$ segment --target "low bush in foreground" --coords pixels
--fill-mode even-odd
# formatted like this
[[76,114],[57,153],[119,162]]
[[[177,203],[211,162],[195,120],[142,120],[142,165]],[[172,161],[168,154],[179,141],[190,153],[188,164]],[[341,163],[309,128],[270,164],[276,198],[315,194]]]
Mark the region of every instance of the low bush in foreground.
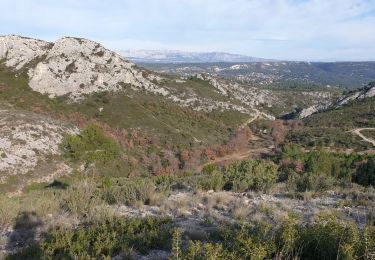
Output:
[[62,228],[52,229],[39,243],[28,248],[19,254],[9,257],[9,259],[109,259],[114,256],[121,255],[128,257],[133,251],[144,252],[153,249],[168,249],[170,243],[172,224],[171,219],[148,218],[143,219],[113,219],[110,221],[104,221],[90,224],[85,226],[81,226],[73,230]]
[[375,227],[364,227],[361,231],[352,223],[338,222],[334,216],[326,215],[319,218],[315,224],[299,224],[297,221],[290,218],[286,219],[279,227],[275,228],[268,224],[261,223],[255,226],[251,226],[246,224],[234,226],[229,224],[224,224],[221,228],[218,235],[207,241],[189,241],[185,249],[181,241],[182,237],[181,232],[174,232],[173,236],[172,259],[243,259],[373,259],[375,252]]

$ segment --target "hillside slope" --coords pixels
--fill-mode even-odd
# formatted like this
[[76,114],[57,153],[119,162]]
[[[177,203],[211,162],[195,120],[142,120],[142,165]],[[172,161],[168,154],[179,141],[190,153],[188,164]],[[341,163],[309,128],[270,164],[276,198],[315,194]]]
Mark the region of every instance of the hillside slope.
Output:
[[[124,59],[119,55],[90,40],[68,37],[62,38],[53,43],[16,36],[2,36],[0,40],[0,105],[16,111],[14,117],[19,118],[26,112],[37,123],[44,118],[52,118],[60,125],[69,125],[82,129],[91,124],[96,125],[121,146],[122,157],[113,164],[109,174],[107,169],[99,173],[119,176],[161,174],[168,172],[196,171],[196,167],[217,156],[223,156],[236,150],[236,146],[248,146],[248,139],[238,138],[238,130],[252,118],[259,117],[274,119],[274,114],[291,110],[295,99],[300,99],[302,104],[309,105],[331,98],[329,93],[322,95],[310,92],[300,93],[294,97],[291,93],[282,95],[272,90],[260,89],[250,85],[202,74],[187,78],[160,74],[143,69]],[[35,180],[37,176],[43,176],[43,167],[39,167],[36,159],[29,159],[34,164],[29,167],[24,167],[22,156],[13,166],[25,172],[17,172],[5,167],[2,175],[23,176]],[[51,148],[58,157],[58,149],[62,134],[68,130],[59,130]],[[10,121],[8,112],[1,112],[0,120]],[[25,124],[25,132],[32,131],[32,125]],[[9,139],[8,132],[2,132],[3,137]],[[42,162],[45,153],[39,152]],[[48,128],[44,124],[39,128]],[[4,154],[11,154],[7,149]],[[16,179],[15,183],[24,182]]]
[[[183,107],[187,107],[197,111],[222,111],[231,110],[243,113],[252,114],[252,109],[262,109],[272,107],[286,108],[288,101],[288,97],[280,97],[271,90],[267,90],[256,88],[250,85],[216,78],[208,75],[199,77],[195,80],[190,78],[182,79],[145,70],[124,59],[120,55],[105,48],[98,43],[86,39],[67,37],[60,39],[53,43],[11,35],[0,37],[0,60],[7,69],[17,74],[27,73],[27,85],[35,91],[53,97],[67,97],[71,100],[76,102],[85,98],[92,93],[107,92],[122,93],[131,96],[128,92],[136,91],[163,97]],[[322,97],[312,97],[316,101],[320,101]],[[331,99],[327,95],[324,99]]]
[[64,134],[69,133],[74,134],[78,134],[78,129],[72,126],[44,116],[29,112],[5,108],[0,108],[0,115],[0,192],[18,190],[28,183],[40,180],[45,181],[52,180],[60,175],[68,174],[71,170],[63,161],[59,156],[60,152],[59,146]]
[[328,102],[324,104],[319,104],[303,109],[297,113],[297,117],[301,118],[305,118],[313,114],[332,109],[336,109],[340,108],[349,103],[355,101],[360,101],[364,99],[374,97],[375,95],[375,82],[371,82],[366,86],[360,89],[351,91],[348,93],[341,96],[335,100]]

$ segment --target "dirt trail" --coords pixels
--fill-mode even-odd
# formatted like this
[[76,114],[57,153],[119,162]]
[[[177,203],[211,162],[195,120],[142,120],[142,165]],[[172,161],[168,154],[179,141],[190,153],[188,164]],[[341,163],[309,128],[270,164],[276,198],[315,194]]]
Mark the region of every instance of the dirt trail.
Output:
[[258,155],[269,152],[269,149],[267,148],[259,148],[255,149],[249,149],[241,151],[236,152],[222,157],[218,157],[213,160],[207,162],[203,164],[198,167],[198,171],[200,171],[202,170],[204,166],[206,166],[210,164],[218,164],[224,162],[229,162],[241,160],[249,158],[252,155]]
[[243,129],[245,127],[252,122],[259,118],[260,118],[261,114],[260,111],[256,110],[255,109],[255,114],[254,116],[250,118],[245,122],[239,126],[239,130]]
[[361,133],[361,131],[366,130],[375,130],[375,128],[358,128],[351,131],[351,132],[357,135],[365,141],[371,143],[374,147],[375,145],[375,140],[372,139],[365,136]]
[[[218,157],[203,164],[198,167],[198,171],[202,170],[204,166],[211,164],[217,164],[223,162],[227,162],[231,161],[242,160],[248,158],[252,155],[258,155],[269,152],[269,148],[263,147],[261,148],[252,149],[250,148],[244,150],[238,151],[237,151],[231,154],[223,156],[224,157]],[[257,109],[255,115],[239,126],[239,130],[243,129],[245,127],[249,124],[257,119],[261,116],[261,114]],[[254,136],[251,136],[248,140],[248,141],[253,140],[258,140],[258,137]]]

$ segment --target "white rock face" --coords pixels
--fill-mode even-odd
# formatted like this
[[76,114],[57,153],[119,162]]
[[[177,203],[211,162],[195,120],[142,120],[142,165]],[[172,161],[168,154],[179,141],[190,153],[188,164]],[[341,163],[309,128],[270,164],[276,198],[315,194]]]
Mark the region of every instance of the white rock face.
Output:
[[369,97],[374,97],[375,95],[375,87],[373,87],[369,89],[364,95],[366,98]]
[[133,64],[125,60],[119,55],[106,49],[98,43],[84,39],[70,38],[62,38],[54,43],[53,47],[46,52],[47,55],[45,60],[29,71],[30,87],[36,91],[47,94],[51,97],[67,95],[76,100],[82,98],[83,94],[88,94],[103,91],[119,91],[126,87],[141,89],[148,91],[155,94],[168,95],[169,92],[165,89],[155,85],[148,79],[142,76],[142,71],[136,69]]
[[362,89],[348,95],[341,97],[334,102],[330,102],[325,104],[318,104],[304,109],[299,113],[298,117],[301,118],[305,118],[311,115],[325,110],[329,108],[335,108],[335,109],[339,108],[348,103],[352,101],[359,100],[366,98],[373,97],[375,96],[375,87],[369,87],[369,86]]
[[311,106],[302,110],[299,114],[299,118],[303,119],[313,114],[317,113],[326,109],[330,106],[328,105],[314,105],[312,106]]
[[[164,87],[162,77],[153,73],[146,72],[139,69],[132,63],[125,60],[119,55],[106,49],[98,43],[85,39],[66,37],[51,43],[14,36],[6,36],[1,38],[2,56],[5,60],[5,65],[18,70],[31,61],[39,57],[44,57],[28,70],[29,85],[33,90],[47,95],[52,98],[58,96],[69,96],[73,101],[77,101],[92,93],[106,91],[122,91],[127,88],[138,91],[142,90],[150,93],[164,96],[184,107],[189,107],[197,111],[228,110],[233,109],[247,114],[250,110],[239,105],[198,96],[194,93],[180,93],[172,87]],[[218,89],[221,95],[227,96],[229,87],[212,77],[209,82],[214,88]]]
[[9,175],[25,174],[34,169],[40,161],[44,160],[47,155],[54,155],[59,154],[59,145],[62,139],[63,133],[78,133],[77,129],[71,127],[65,126],[60,123],[32,113],[6,110],[0,110],[0,183]]
[[345,96],[341,98],[336,102],[335,107],[337,107],[337,108],[350,102],[350,101],[359,100],[375,96],[375,86],[373,87],[368,86],[358,91],[347,96]]
[[224,96],[230,96],[239,101],[243,104],[248,106],[254,108],[261,104],[265,104],[266,105],[271,106],[277,102],[278,98],[274,95],[272,91],[259,89],[259,88],[248,86],[245,87],[235,82],[224,81],[220,79],[207,75],[197,74],[197,78],[202,80],[206,80],[216,89]]
[[[5,65],[16,70],[24,69],[26,64],[32,62],[33,66],[28,68],[29,85],[33,90],[47,95],[52,98],[58,96],[66,96],[75,101],[85,98],[86,95],[102,91],[119,92],[128,89],[161,95],[183,107],[188,107],[196,111],[234,110],[244,113],[251,113],[253,109],[260,105],[272,106],[277,101],[277,97],[273,96],[271,91],[263,90],[249,86],[245,87],[237,83],[231,82],[206,75],[197,75],[203,80],[207,80],[222,98],[203,97],[198,95],[193,89],[180,91],[178,87],[167,85],[163,83],[166,79],[162,76],[139,69],[132,63],[124,59],[119,55],[105,48],[98,43],[84,39],[68,37],[60,39],[53,43],[14,36],[0,37],[0,57],[5,60]],[[176,84],[184,84],[176,80]]]
[[5,58],[5,65],[9,67],[13,67],[18,70],[24,66],[31,61],[45,54],[47,50],[51,47],[50,43],[45,41],[27,38],[22,37],[18,36],[11,35],[9,36],[0,36],[0,60]]

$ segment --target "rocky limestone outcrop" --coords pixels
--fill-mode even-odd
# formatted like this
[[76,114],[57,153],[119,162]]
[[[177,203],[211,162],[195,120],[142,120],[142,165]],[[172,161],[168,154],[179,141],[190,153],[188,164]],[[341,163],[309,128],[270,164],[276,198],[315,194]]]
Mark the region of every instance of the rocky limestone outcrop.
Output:
[[67,37],[58,40],[54,43],[17,36],[0,36],[0,59],[3,60],[5,65],[15,70],[23,69],[30,62],[36,63],[28,68],[29,86],[34,90],[52,97],[59,96],[68,96],[74,100],[78,100],[86,94],[103,91],[118,91],[128,87],[137,90],[141,89],[152,93],[166,96],[170,93],[165,88],[156,85],[151,81],[158,80],[152,75],[149,77],[143,75],[143,71],[135,67],[134,64],[124,59],[116,53],[106,49],[98,43],[86,39]]
[[[108,50],[98,43],[86,39],[67,37],[60,39],[53,43],[25,38],[18,36],[2,36],[0,40],[1,59],[5,61],[5,65],[16,71],[24,69],[26,64],[33,65],[26,67],[29,78],[29,85],[33,90],[47,95],[52,98],[58,96],[66,96],[75,101],[79,101],[89,94],[105,91],[116,92],[128,90],[143,91],[154,94],[161,95],[183,107],[188,107],[198,111],[229,110],[234,110],[244,113],[249,113],[249,109],[238,104],[199,96],[195,93],[182,92],[178,91],[172,86],[167,87],[163,85],[164,77],[139,68],[116,53]],[[227,96],[227,86],[220,81],[210,80],[213,87],[220,90],[220,94]]]
[[302,119],[307,117],[311,115],[325,110],[330,107],[331,104],[329,103],[325,105],[321,105],[317,104],[306,108],[301,110],[298,114],[298,118]]
[[260,89],[255,87],[249,86],[245,86],[238,83],[224,80],[213,77],[207,74],[198,74],[195,76],[199,79],[208,81],[215,89],[224,96],[228,96],[233,98],[239,101],[243,104],[252,108],[255,108],[260,105],[264,105],[271,106],[278,102],[278,98],[272,93],[272,91]]
[[49,48],[51,48],[52,44],[48,42],[29,38],[12,35],[7,36],[0,36],[0,60],[5,60],[5,65],[9,67],[13,67],[17,70],[21,69],[27,64],[33,60],[46,54]]
[[352,101],[356,100],[360,100],[366,98],[374,97],[375,95],[375,84],[372,83],[365,87],[357,91],[356,91],[338,99],[334,105],[337,108],[342,106]]
[[369,85],[361,89],[352,92],[339,98],[333,102],[329,102],[325,104],[320,104],[314,105],[304,109],[297,113],[297,117],[302,119],[312,115],[313,114],[329,109],[337,109],[352,101],[361,100],[365,98],[375,97],[375,85],[371,84],[369,84]]
[[4,109],[0,109],[0,183],[6,180],[6,178],[12,175],[22,175],[34,170],[37,165],[49,156],[60,154],[59,145],[63,137],[63,133],[78,133],[78,129],[61,123],[43,116],[28,112]]
[[65,37],[56,41],[53,46],[47,53],[46,59],[42,62],[38,63],[35,68],[29,70],[30,87],[36,91],[47,94],[51,97],[57,96],[68,95],[74,99],[79,99],[85,94],[103,91],[119,91],[126,87],[142,89],[155,94],[167,95],[170,93],[165,89],[152,83],[150,80],[143,76],[142,71],[135,68],[133,64],[125,60],[119,55],[106,49],[101,45],[93,41],[82,39]]

